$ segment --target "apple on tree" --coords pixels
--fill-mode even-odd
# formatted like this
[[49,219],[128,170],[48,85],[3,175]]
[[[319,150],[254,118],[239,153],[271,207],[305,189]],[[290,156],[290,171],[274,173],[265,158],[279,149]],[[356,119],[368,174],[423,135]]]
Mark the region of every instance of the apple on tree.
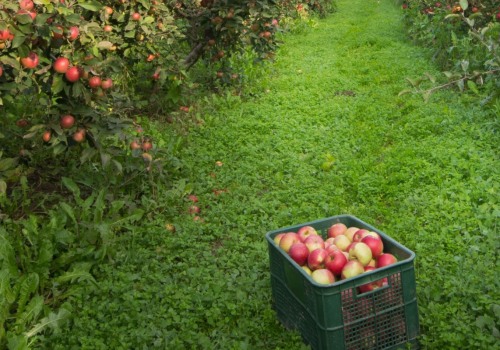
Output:
[[20,60],[21,64],[24,68],[31,69],[35,68],[39,63],[39,56],[34,52],[29,52],[28,56],[24,57],[23,56]]

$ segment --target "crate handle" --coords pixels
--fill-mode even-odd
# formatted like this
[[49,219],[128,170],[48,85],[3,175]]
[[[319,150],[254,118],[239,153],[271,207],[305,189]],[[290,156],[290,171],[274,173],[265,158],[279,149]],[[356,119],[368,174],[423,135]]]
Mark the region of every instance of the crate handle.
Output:
[[[355,287],[355,291],[354,296],[355,298],[359,298],[375,294],[380,292],[384,290],[392,287],[391,283],[391,279],[389,279],[388,278],[387,283],[385,283],[380,287],[374,289],[370,291],[364,292],[363,293],[359,292],[359,286]],[[360,285],[364,285],[369,283],[364,283]]]

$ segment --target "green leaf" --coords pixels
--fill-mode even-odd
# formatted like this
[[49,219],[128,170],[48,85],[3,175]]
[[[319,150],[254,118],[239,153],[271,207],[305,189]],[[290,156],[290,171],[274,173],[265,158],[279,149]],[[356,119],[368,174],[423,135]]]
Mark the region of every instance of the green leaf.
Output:
[[7,186],[6,182],[4,180],[0,179],[0,195],[4,195],[6,194]]
[[0,172],[4,172],[5,171],[10,170],[16,167],[18,163],[18,158],[5,158],[0,160]]
[[69,190],[73,193],[74,196],[80,198],[80,190],[78,186],[72,179],[65,177],[63,177],[62,180],[63,185]]
[[60,328],[62,324],[68,320],[70,316],[70,312],[68,310],[61,308],[57,314],[52,312],[49,315],[49,316],[43,319],[35,326],[29,331],[25,333],[26,337],[30,338],[39,333],[48,327],[55,330]]
[[100,2],[94,1],[78,1],[78,5],[83,8],[92,11],[99,11],[103,6]]
[[469,80],[468,79],[467,84],[468,88],[473,92],[478,95],[479,95],[479,91],[476,84],[473,81]]
[[19,35],[15,36],[12,42],[12,46],[10,47],[14,48],[12,49],[17,48],[23,44],[26,38],[26,36],[24,35]]
[[109,41],[102,41],[97,44],[97,48],[102,49],[110,49],[113,45],[114,44]]
[[469,3],[468,5],[468,0],[459,0],[459,3],[460,5],[464,11],[467,10]]
[[76,225],[77,223],[77,222],[73,208],[66,203],[65,202],[61,202],[59,206],[70,218]]

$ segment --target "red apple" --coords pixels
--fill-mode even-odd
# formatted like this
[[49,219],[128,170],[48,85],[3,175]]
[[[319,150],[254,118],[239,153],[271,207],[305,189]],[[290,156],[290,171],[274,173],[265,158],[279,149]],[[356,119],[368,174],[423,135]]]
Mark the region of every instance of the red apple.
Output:
[[39,63],[39,59],[38,55],[34,52],[30,52],[27,57],[24,57],[20,59],[21,63],[24,68],[31,69],[35,68]]
[[12,41],[14,37],[14,34],[9,31],[9,29],[3,29],[5,30],[0,30],[0,41]]
[[3,74],[3,67],[4,66],[0,65],[0,78]]
[[342,252],[336,245],[332,244],[328,246],[327,247],[325,243],[325,249],[330,253],[336,251],[338,251]]
[[131,17],[133,21],[139,21],[141,19],[141,15],[138,13],[136,12],[132,14]]
[[52,134],[51,136],[51,132],[50,130],[46,130],[42,135],[42,138],[44,142],[49,142],[51,138]]
[[380,268],[393,264],[397,262],[397,260],[395,256],[389,253],[385,253],[381,255],[376,260],[376,267],[379,268]]
[[292,232],[287,232],[281,239],[279,245],[281,249],[288,253],[289,250],[293,244],[299,242],[299,239],[296,233]]
[[376,267],[376,261],[377,260],[373,259],[368,263],[368,265],[364,267]]
[[372,259],[372,253],[370,248],[367,244],[360,242],[354,242],[353,244],[354,246],[349,250],[349,254],[350,260],[357,260],[364,266],[368,265],[368,264]]
[[326,249],[331,246],[335,246],[336,247],[334,244],[334,237],[331,237],[327,238],[324,242],[325,249]]
[[372,236],[365,236],[360,242],[364,243],[371,249],[372,253],[372,258],[377,259],[383,252],[384,245],[381,239],[378,239]]
[[97,76],[92,76],[89,80],[89,87],[93,89],[96,89],[101,86],[101,78]]
[[[303,242],[309,250],[311,252],[316,249],[323,248],[324,250],[324,243],[323,239],[320,235],[314,234],[313,235],[309,235]],[[297,234],[299,238],[300,241],[300,236]]]
[[105,25],[103,28],[103,31],[107,32],[111,32],[113,29],[113,27],[109,25]]
[[342,251],[338,250],[331,252],[329,252],[325,262],[325,267],[329,270],[335,275],[339,276],[341,274],[342,270],[347,262],[347,258],[345,256]]
[[307,264],[310,269],[314,271],[315,270],[325,268],[325,263],[327,256],[328,258],[328,253],[325,249],[319,248],[315,250],[314,250],[310,253],[308,257]]
[[101,88],[105,90],[109,89],[113,86],[113,82],[111,78],[109,78],[104,80],[103,80],[101,84]]
[[30,11],[31,10],[34,8],[34,4],[33,1],[29,0],[20,0],[19,2],[19,6],[21,9]]
[[351,242],[353,241],[353,237],[355,233],[360,229],[356,227],[349,227],[344,233],[344,234]]
[[19,9],[17,13],[19,15],[29,15],[33,21],[34,20],[36,19],[37,13],[35,11],[31,11],[23,9]]
[[68,38],[69,41],[73,41],[77,39],[79,35],[79,28],[75,26],[72,26],[71,28],[70,26]]
[[275,244],[279,246],[281,238],[286,234],[284,233],[280,233],[276,235],[273,240],[275,243]]
[[70,62],[67,58],[63,57],[58,57],[54,62],[53,67],[56,72],[61,73],[66,73],[67,69],[68,70],[70,63]]
[[335,278],[333,274],[329,270],[325,269],[317,269],[312,272],[311,277],[314,281],[320,284],[331,284],[335,282]]
[[329,237],[336,237],[340,235],[343,235],[347,229],[347,227],[345,224],[341,223],[336,223],[332,225],[328,228],[327,235]]
[[188,210],[189,214],[197,214],[201,212],[199,211],[201,211],[199,207],[195,205],[191,205]]
[[[362,293],[368,292],[376,289],[382,287],[386,282],[387,284],[387,278],[383,278],[363,285],[359,287],[359,291]],[[366,266],[364,270],[366,271],[364,272],[369,272],[375,270],[376,270],[376,268],[371,266]]]
[[68,81],[73,83],[78,81],[80,78],[80,71],[78,67],[74,66],[73,66],[69,68],[68,68],[65,74],[65,76]]
[[85,140],[86,132],[84,129],[78,129],[73,135],[73,140],[78,143],[80,143],[84,141]]
[[354,233],[352,240],[354,242],[360,242],[361,240],[369,231],[365,229],[360,229]]
[[342,270],[341,275],[341,279],[345,279],[357,276],[363,273],[364,272],[364,268],[362,264],[358,261],[356,260],[352,260],[347,262]]
[[304,241],[308,236],[313,235],[318,235],[318,234],[315,228],[311,226],[303,226],[297,230],[297,233],[301,242],[305,242]]
[[309,254],[309,251],[305,244],[301,242],[296,242],[290,247],[289,252],[288,252],[290,256],[298,265],[303,266],[307,262]]
[[61,116],[60,123],[61,128],[65,129],[69,129],[74,126],[75,120],[74,116],[68,114],[66,115]]
[[338,247],[341,251],[346,251],[347,247],[351,244],[351,241],[345,235],[341,235],[334,238],[334,245]]
[[144,141],[141,146],[143,151],[147,152],[152,149],[153,146],[151,141]]
[[188,196],[188,199],[194,203],[198,202],[199,200],[197,196],[193,194],[192,194]]
[[136,150],[141,148],[141,146],[137,140],[135,140],[131,142],[130,145],[129,144],[131,150]]

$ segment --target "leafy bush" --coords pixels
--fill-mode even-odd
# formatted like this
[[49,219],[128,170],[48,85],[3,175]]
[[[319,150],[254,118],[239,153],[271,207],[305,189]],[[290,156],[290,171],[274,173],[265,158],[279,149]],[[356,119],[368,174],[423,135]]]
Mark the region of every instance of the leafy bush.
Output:
[[420,89],[420,83],[430,79],[435,84],[434,77],[424,77],[416,83],[412,82],[413,87],[422,92],[426,98],[434,91],[443,87],[456,86],[462,91],[467,89],[479,95],[479,88],[483,87],[488,95],[487,100],[497,97],[500,84],[500,46],[498,40],[500,33],[500,9],[495,1],[472,1],[462,0],[458,2],[451,1],[441,2],[415,0],[402,3],[409,34],[415,41],[433,50],[433,57],[443,70],[448,81],[444,84],[428,89]]

